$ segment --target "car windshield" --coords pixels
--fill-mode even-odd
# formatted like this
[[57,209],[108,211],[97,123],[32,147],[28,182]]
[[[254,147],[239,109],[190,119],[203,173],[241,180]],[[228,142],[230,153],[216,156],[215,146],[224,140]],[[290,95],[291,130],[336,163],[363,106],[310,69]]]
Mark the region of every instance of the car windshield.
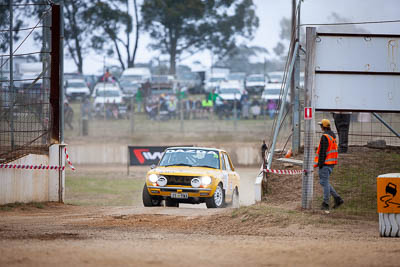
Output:
[[264,82],[264,77],[260,76],[252,76],[254,77],[250,77],[249,76],[248,81],[253,82]]
[[210,79],[210,82],[218,82],[226,80],[225,79],[221,77],[217,78],[219,77],[214,77]]
[[168,76],[153,76],[151,79],[153,83],[168,83]]
[[137,86],[135,85],[139,86],[137,84],[131,81],[127,80],[122,80],[124,81],[120,81],[120,84],[123,86]]
[[264,91],[264,95],[280,95],[281,90],[279,89],[267,89]]
[[119,91],[113,90],[99,90],[96,92],[96,96],[105,97],[119,97],[120,95]]
[[222,88],[219,93],[222,94],[240,94],[240,90],[232,88]]
[[219,153],[215,150],[208,150],[185,148],[179,148],[175,149],[167,149],[164,154],[158,166],[181,166],[202,167],[206,167],[210,168],[219,169],[220,167]]
[[123,78],[126,79],[133,81],[138,81],[142,80],[142,77],[144,76],[140,75],[123,75]]
[[68,85],[68,87],[79,88],[86,87],[86,85],[82,82],[69,82]]

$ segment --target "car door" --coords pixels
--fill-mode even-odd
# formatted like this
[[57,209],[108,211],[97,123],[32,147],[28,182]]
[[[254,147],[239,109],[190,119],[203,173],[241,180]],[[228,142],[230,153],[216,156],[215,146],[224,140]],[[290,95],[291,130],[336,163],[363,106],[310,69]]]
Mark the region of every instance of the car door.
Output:
[[227,195],[227,191],[229,180],[229,173],[226,166],[227,166],[226,163],[224,153],[221,153],[221,164],[222,176],[223,188],[225,191],[225,195]]
[[234,188],[234,187],[236,184],[237,178],[233,168],[233,166],[228,155],[224,152],[223,154],[227,172],[228,174],[228,179],[226,187],[226,197],[229,201],[232,197],[232,195]]
[[236,172],[232,162],[229,156],[228,154],[227,157],[229,161],[231,169],[231,176],[232,188],[233,186],[232,191],[237,187],[239,191],[240,189],[240,177],[238,173]]

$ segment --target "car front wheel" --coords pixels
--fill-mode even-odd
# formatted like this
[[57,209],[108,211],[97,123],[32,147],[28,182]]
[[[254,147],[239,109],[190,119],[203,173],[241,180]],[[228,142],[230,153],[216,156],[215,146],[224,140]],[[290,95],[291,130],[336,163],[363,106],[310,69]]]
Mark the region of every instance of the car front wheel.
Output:
[[223,208],[225,205],[225,195],[224,191],[222,187],[222,184],[218,184],[214,193],[212,197],[211,197],[206,200],[206,204],[207,208]]
[[150,195],[147,188],[147,185],[145,184],[143,189],[142,196],[143,204],[145,207],[160,206],[161,204],[161,200],[155,198]]

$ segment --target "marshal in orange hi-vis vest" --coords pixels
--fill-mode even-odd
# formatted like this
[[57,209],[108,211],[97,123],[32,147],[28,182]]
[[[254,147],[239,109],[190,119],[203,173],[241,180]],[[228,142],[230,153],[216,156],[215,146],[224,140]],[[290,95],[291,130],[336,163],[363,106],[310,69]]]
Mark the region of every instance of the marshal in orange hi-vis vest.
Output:
[[[326,136],[328,140],[328,147],[324,164],[329,165],[335,165],[337,164],[338,154],[338,146],[335,138],[327,134],[324,134],[325,138]],[[319,158],[320,148],[321,145],[319,144],[316,154],[317,154],[314,160],[315,164],[314,163],[314,167],[317,167]]]

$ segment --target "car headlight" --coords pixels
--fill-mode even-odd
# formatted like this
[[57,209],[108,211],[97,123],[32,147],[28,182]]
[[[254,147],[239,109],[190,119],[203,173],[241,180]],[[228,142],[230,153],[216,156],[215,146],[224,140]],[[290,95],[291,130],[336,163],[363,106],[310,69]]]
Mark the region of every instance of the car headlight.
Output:
[[157,181],[157,184],[160,186],[165,186],[167,184],[167,180],[166,177],[162,176],[160,176]]
[[195,188],[196,188],[200,187],[201,183],[201,180],[198,178],[193,178],[191,181],[191,186]]
[[155,183],[157,182],[158,178],[159,177],[155,174],[150,174],[152,175],[148,175],[150,176],[148,177],[150,182]]
[[202,185],[206,186],[210,185],[212,181],[211,177],[207,176],[203,176],[201,179],[201,181]]

